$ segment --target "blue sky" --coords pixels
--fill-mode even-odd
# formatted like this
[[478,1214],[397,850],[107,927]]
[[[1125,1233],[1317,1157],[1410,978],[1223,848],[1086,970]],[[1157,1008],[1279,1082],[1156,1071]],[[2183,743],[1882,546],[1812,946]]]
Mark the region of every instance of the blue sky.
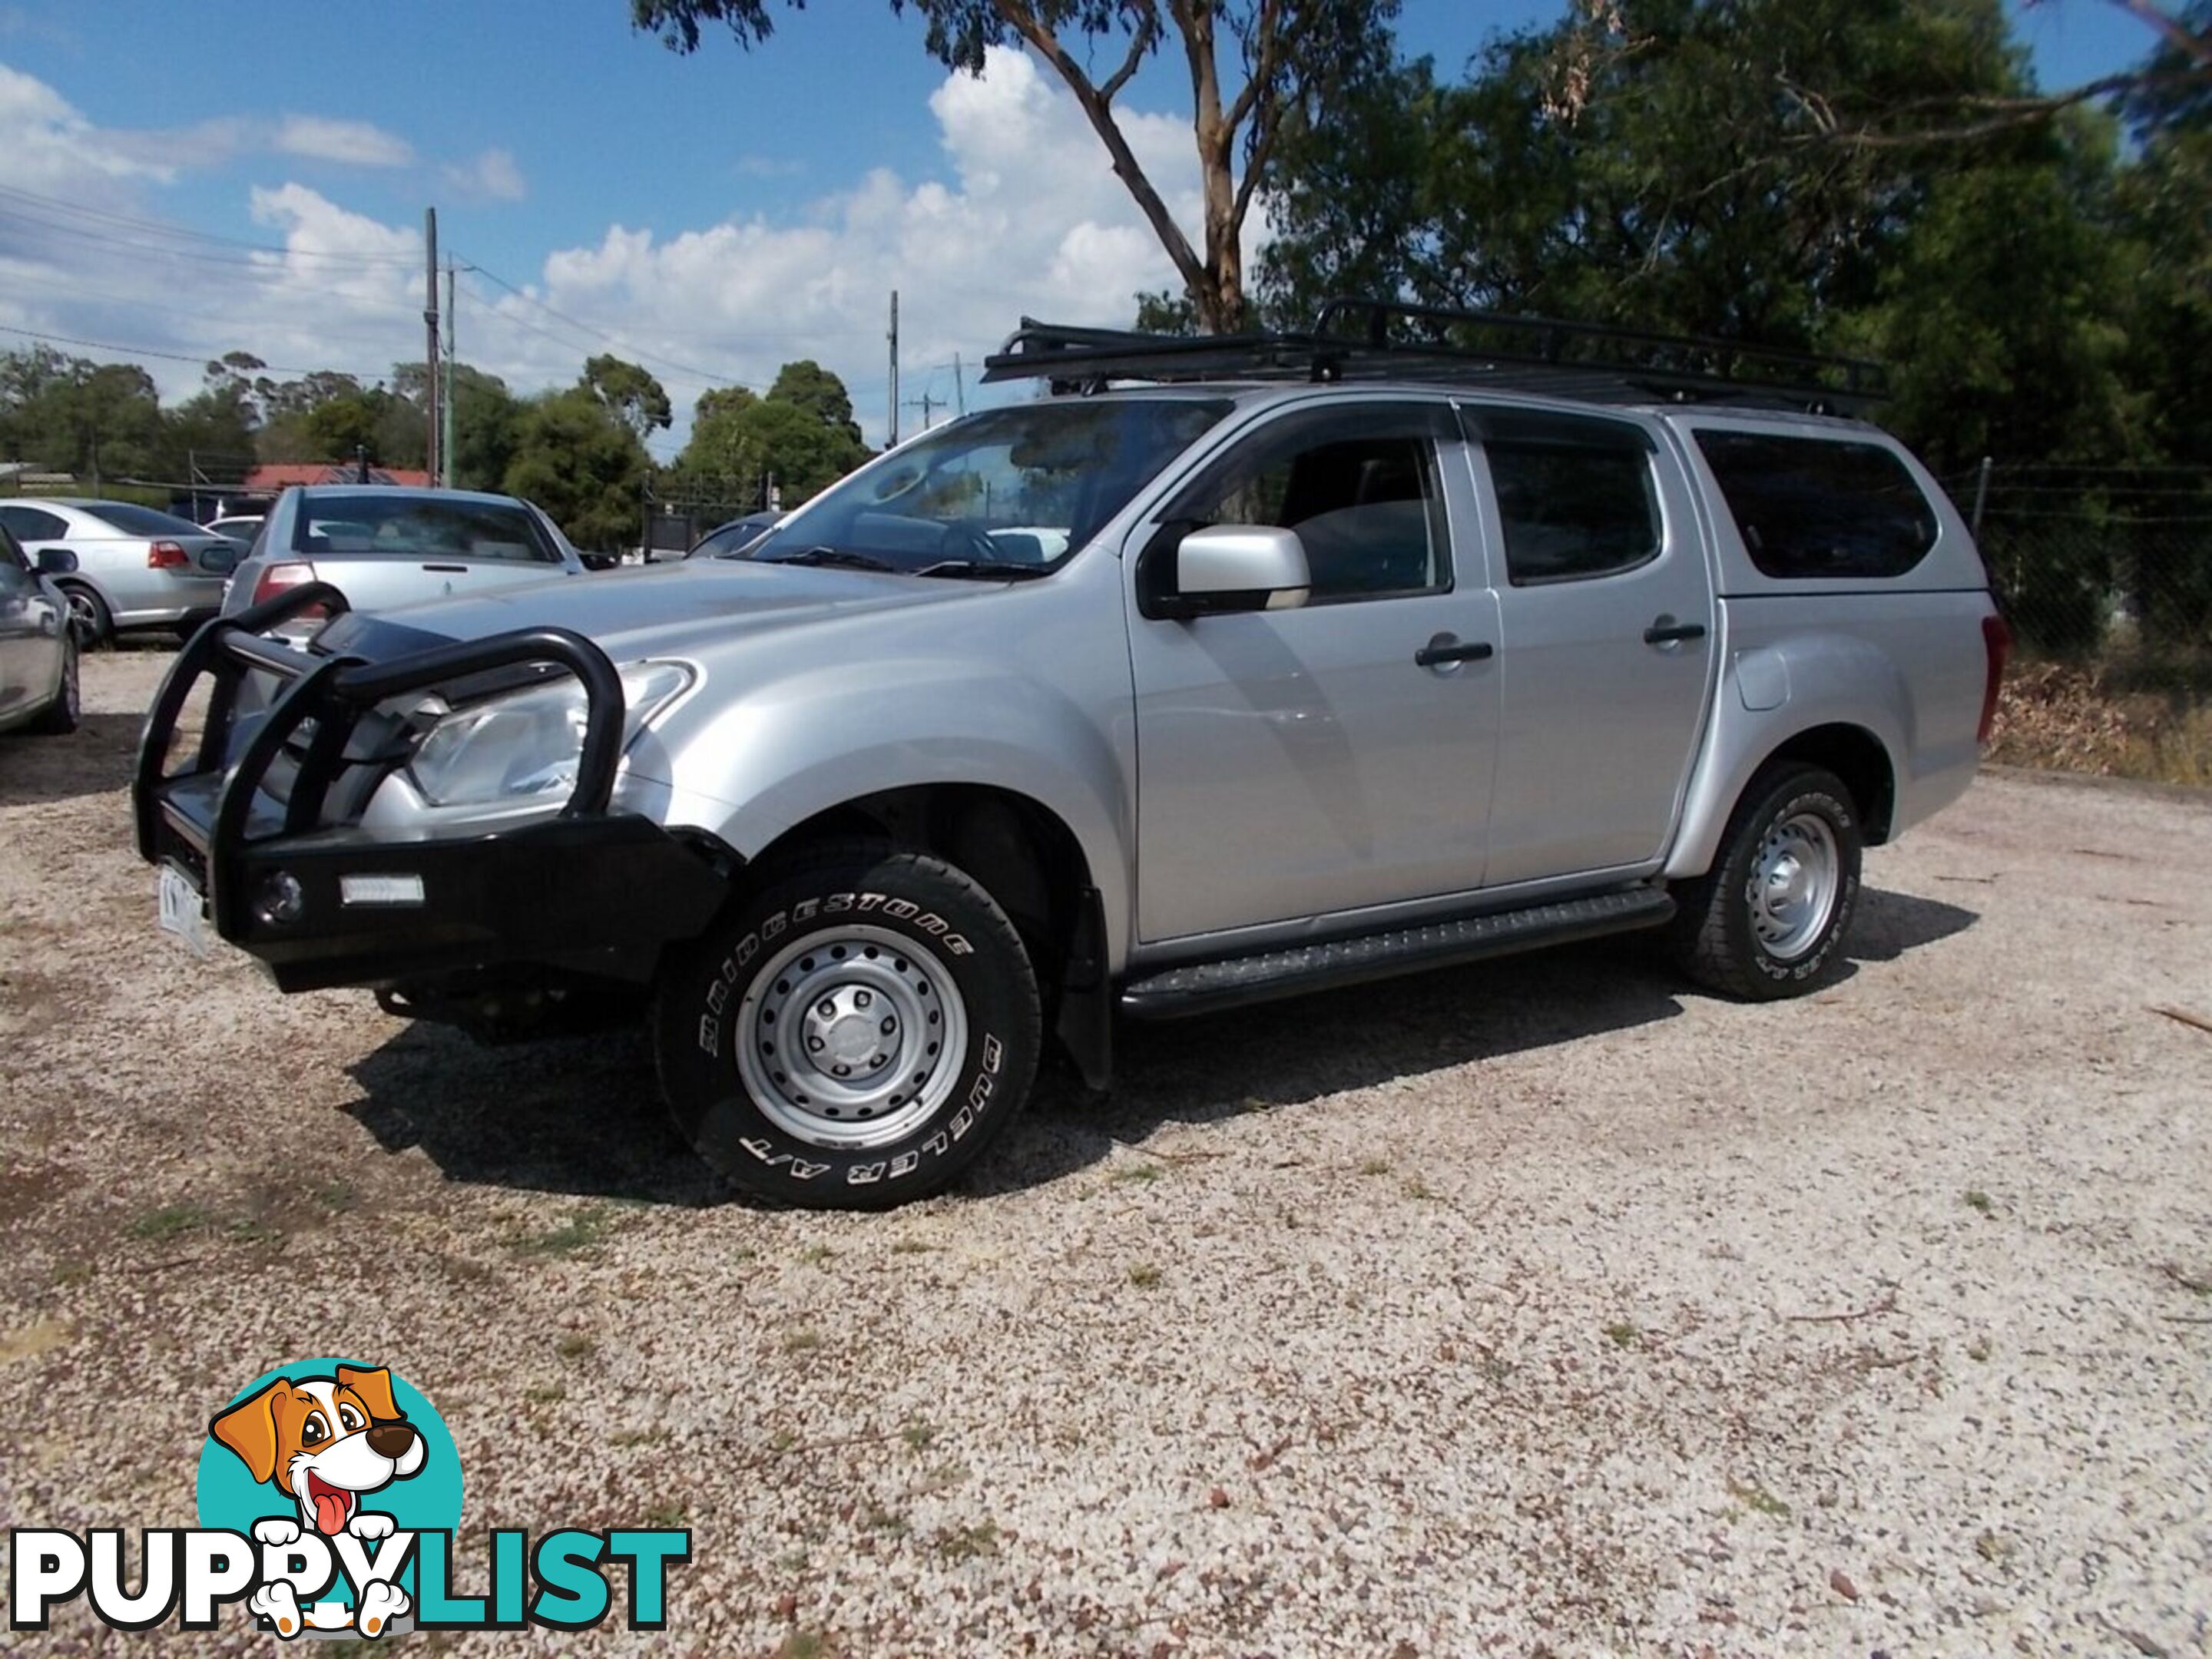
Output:
[[[952,353],[971,362],[1025,309],[1109,321],[1127,317],[1128,291],[1168,275],[1070,104],[1031,65],[998,64],[983,87],[952,85],[921,51],[920,26],[878,0],[817,0],[750,56],[719,37],[687,58],[629,29],[624,0],[538,0],[528,5],[396,0],[366,7],[0,3],[0,184],[107,215],[92,219],[0,196],[0,324],[198,356],[239,343],[286,368],[322,362],[373,374],[420,347],[416,231],[424,204],[439,204],[444,246],[492,275],[465,276],[461,350],[526,387],[571,377],[584,354],[615,341],[652,361],[680,404],[716,381],[765,380],[785,356],[814,354],[848,376],[872,436],[883,428],[882,290],[900,283],[910,382],[950,397]],[[2065,85],[2135,61],[2149,47],[2148,31],[2106,0],[2045,0],[2018,13],[2045,84]],[[1559,0],[1404,0],[1401,44],[1456,65],[1494,29],[1550,20]],[[1171,194],[1189,168],[1176,66],[1157,59],[1124,97]],[[282,270],[246,269],[252,250],[138,232],[125,218],[288,248]],[[167,392],[192,389],[191,363],[147,358]]]

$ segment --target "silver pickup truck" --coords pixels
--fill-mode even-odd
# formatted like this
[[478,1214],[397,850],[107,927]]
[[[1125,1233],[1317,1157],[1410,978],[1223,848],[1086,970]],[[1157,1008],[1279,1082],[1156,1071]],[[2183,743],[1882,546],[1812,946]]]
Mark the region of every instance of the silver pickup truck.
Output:
[[[159,870],[167,925],[251,951],[284,989],[370,986],[388,1010],[507,1036],[602,1016],[649,1019],[666,1100],[684,1134],[740,1188],[787,1203],[880,1207],[939,1190],[979,1155],[1022,1105],[1048,1042],[1104,1088],[1115,1017],[1167,1018],[1609,933],[1662,928],[1692,979],[1741,999],[1798,995],[1838,972],[1857,894],[1862,855],[1957,798],[1972,778],[2009,642],[1966,526],[1912,455],[1847,410],[1874,386],[1870,366],[1515,319],[1338,302],[1306,333],[1189,341],[1027,325],[990,363],[991,379],[1044,380],[1054,394],[969,416],[878,457],[734,557],[515,586],[381,615],[337,614],[304,649],[269,635],[302,607],[343,601],[313,582],[210,624],[181,655],[154,706],[134,794],[139,848]],[[211,676],[214,702],[196,743],[174,741],[185,697]]]

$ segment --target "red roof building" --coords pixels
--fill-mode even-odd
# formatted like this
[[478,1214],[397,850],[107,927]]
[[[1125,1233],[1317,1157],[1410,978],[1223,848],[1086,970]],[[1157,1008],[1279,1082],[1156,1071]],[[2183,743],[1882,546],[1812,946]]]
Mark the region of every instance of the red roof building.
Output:
[[[234,493],[272,495],[290,486],[341,485],[362,482],[360,467],[354,462],[311,462],[259,465],[250,470]],[[368,467],[366,482],[378,485],[395,485],[423,488],[429,484],[428,473],[421,470],[390,468],[372,465]]]

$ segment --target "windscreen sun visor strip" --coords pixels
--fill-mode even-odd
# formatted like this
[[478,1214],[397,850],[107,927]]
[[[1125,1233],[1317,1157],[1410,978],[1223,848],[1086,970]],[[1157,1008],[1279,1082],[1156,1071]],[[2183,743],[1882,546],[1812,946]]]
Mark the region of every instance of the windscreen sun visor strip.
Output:
[[[331,786],[345,767],[347,741],[363,714],[392,698],[505,669],[544,665],[573,674],[586,692],[587,712],[576,781],[559,816],[570,819],[605,813],[611,799],[623,740],[624,696],[617,669],[600,648],[572,630],[539,627],[428,647],[375,663],[342,654],[322,656],[264,636],[317,605],[334,614],[347,609],[343,593],[327,583],[310,583],[291,588],[241,613],[205,623],[180,653],[155,701],[141,744],[132,792],[138,851],[149,862],[197,848],[166,815],[173,811],[205,835],[205,891],[219,933],[232,938],[243,900],[234,875],[264,781],[281,756],[296,756],[298,769],[283,806],[282,835],[296,836],[316,830]],[[254,672],[275,676],[281,687],[234,760],[231,756],[240,684]],[[174,732],[201,677],[213,679],[204,728],[190,762],[176,773],[167,770]],[[211,821],[178,798],[186,792],[205,799],[213,776],[221,777]],[[307,727],[303,750],[293,742]]]

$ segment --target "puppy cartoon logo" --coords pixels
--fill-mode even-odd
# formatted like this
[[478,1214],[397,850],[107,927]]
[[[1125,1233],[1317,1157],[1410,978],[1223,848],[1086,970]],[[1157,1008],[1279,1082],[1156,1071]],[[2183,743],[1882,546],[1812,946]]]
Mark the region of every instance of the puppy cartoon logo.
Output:
[[200,1468],[200,1509],[204,1522],[247,1533],[274,1571],[264,1571],[246,1603],[266,1629],[286,1639],[309,1631],[378,1638],[408,1626],[416,1565],[409,1546],[424,1528],[452,1528],[459,1518],[459,1477],[451,1437],[426,1399],[386,1368],[328,1359],[302,1363],[264,1376],[211,1418]]
[[457,1547],[463,1487],[453,1437],[427,1398],[388,1369],[345,1358],[307,1359],[262,1374],[212,1415],[198,1462],[198,1528],[140,1525],[136,1583],[125,1558],[124,1525],[9,1526],[6,1594],[9,1631],[46,1631],[57,1612],[81,1600],[93,1618],[115,1630],[149,1631],[173,1619],[183,1632],[213,1632],[241,1605],[260,1631],[283,1639],[339,1635],[378,1641],[407,1631],[589,1631],[618,1617],[629,1630],[668,1629],[670,1574],[692,1559],[690,1532],[681,1527],[553,1524],[537,1532],[511,1526],[488,1529],[480,1552]]
[[[362,1510],[361,1498],[420,1472],[427,1455],[424,1438],[397,1406],[388,1369],[363,1370],[340,1364],[326,1377],[277,1378],[212,1419],[210,1435],[243,1461],[257,1485],[270,1485],[296,1501],[300,1519],[265,1518],[255,1523],[254,1535],[261,1543],[282,1546],[295,1542],[305,1527],[331,1539],[343,1534],[365,1541],[389,1536],[396,1524],[391,1514]],[[374,1637],[410,1605],[405,1594],[386,1584],[371,1584],[363,1595],[357,1628]],[[250,1605],[288,1637],[301,1626],[289,1585],[280,1582]]]

